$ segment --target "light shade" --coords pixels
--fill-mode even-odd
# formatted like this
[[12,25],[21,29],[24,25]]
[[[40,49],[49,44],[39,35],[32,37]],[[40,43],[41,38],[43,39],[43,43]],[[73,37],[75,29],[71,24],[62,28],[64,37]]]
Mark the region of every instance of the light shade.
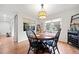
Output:
[[38,15],[39,19],[45,19],[47,15],[45,11],[40,11]]

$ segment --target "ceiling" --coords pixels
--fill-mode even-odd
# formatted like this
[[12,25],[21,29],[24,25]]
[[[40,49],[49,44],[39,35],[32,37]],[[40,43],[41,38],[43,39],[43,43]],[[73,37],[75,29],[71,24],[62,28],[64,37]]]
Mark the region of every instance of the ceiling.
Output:
[[[41,7],[41,4],[0,4],[0,18],[4,17],[9,18],[13,16],[15,14],[19,12],[23,13],[25,15],[30,18],[35,19],[37,19],[39,17],[37,16],[39,11],[40,11]],[[49,17],[57,13],[65,11],[71,9],[75,8],[79,8],[79,5],[77,4],[47,4],[49,5],[44,4],[44,8],[47,13],[48,17]]]

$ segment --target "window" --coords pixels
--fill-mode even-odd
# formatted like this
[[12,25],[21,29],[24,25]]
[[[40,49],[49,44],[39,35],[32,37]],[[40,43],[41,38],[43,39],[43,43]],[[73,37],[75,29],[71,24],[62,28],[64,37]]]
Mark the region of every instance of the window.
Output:
[[48,21],[45,22],[46,32],[50,32],[50,33],[58,31],[58,30],[60,27],[61,18],[60,20],[59,18],[54,20]]

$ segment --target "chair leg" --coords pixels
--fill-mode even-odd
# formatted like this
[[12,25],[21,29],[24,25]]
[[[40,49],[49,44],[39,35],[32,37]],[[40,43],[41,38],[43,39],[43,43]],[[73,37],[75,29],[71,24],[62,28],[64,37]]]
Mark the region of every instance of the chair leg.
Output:
[[59,54],[60,54],[58,47],[56,45],[56,48]]
[[31,48],[30,47],[27,54],[29,54],[29,52]]
[[34,52],[36,54],[38,54],[38,49],[35,49]]
[[51,54],[52,52],[53,51],[49,49],[49,53]]
[[55,54],[55,50],[53,46],[52,49],[53,47],[53,54]]

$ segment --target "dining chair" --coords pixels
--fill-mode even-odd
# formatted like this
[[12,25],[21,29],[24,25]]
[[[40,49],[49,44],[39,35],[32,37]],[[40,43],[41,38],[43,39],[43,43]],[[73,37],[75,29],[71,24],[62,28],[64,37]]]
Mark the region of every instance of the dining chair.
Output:
[[[32,30],[26,30],[26,34],[28,38],[30,46],[28,52],[29,55],[30,50],[36,52],[38,41],[34,39],[38,39],[37,38],[35,34]],[[34,37],[36,38],[33,38]]]
[[[37,48],[36,53],[38,54],[39,53],[44,53],[44,46],[42,41],[40,41],[33,30],[31,30],[34,35],[37,42]],[[40,51],[41,51],[42,52],[40,52]]]
[[44,43],[46,47],[48,47],[50,55],[52,52],[53,49],[53,54],[55,54],[55,50],[57,50],[59,54],[60,54],[57,44],[58,43],[61,30],[60,28],[53,39],[52,37],[52,40],[48,40],[45,42]]
[[[31,30],[26,30],[26,32],[30,45],[28,52],[29,54],[30,50],[34,51],[34,53],[38,54],[40,50],[41,51],[43,49],[43,45],[41,41],[40,42],[36,35],[34,31],[30,29]],[[33,37],[34,37],[34,38],[33,39]],[[42,52],[43,54],[43,51]]]

